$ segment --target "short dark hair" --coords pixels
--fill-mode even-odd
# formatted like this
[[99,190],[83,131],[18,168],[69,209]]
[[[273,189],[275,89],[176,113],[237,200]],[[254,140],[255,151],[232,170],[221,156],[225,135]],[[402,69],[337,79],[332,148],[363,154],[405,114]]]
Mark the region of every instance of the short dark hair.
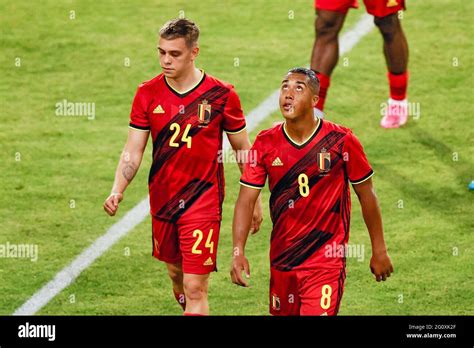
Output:
[[200,32],[198,26],[192,21],[188,19],[184,18],[178,18],[169,21],[165,23],[162,27],[159,32],[160,37],[164,39],[171,40],[178,38],[184,38],[188,47],[193,47],[198,41]]
[[315,94],[319,94],[320,84],[320,82],[316,72],[310,69],[301,67],[296,67],[291,69],[286,73],[288,74],[292,73],[297,74],[302,74],[306,76],[309,82],[309,86],[310,88],[314,93]]

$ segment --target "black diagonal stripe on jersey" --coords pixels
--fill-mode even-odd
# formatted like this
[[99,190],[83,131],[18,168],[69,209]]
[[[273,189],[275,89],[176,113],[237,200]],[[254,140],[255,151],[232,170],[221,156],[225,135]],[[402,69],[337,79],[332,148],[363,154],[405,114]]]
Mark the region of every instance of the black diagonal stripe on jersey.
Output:
[[[291,211],[291,209],[288,209],[290,205],[288,202],[292,202],[293,209],[298,209],[294,207],[298,200],[302,199],[297,186],[294,190],[294,194],[284,206],[281,207],[281,212],[274,218],[272,217],[273,227],[271,235],[271,240],[278,236],[282,228],[286,228],[284,226],[286,220],[285,217],[286,213]],[[309,176],[308,185],[310,189],[316,185],[320,184],[320,182],[322,186],[327,176],[320,176],[318,171]],[[337,171],[339,167],[343,165],[342,156],[338,156],[331,161],[331,168]],[[337,216],[337,213],[332,215]]]
[[[149,182],[152,182],[154,176],[164,164],[168,160],[182,148],[185,144],[182,142],[178,142],[179,147],[174,147],[166,146],[169,142],[173,134],[170,131],[171,124],[178,123],[183,133],[184,132],[185,124],[190,122],[192,119],[192,127],[188,134],[190,137],[194,136],[202,130],[203,128],[198,127],[199,122],[197,118],[192,118],[196,111],[199,103],[206,98],[209,104],[214,103],[221,98],[226,96],[229,91],[228,88],[220,86],[215,86],[184,107],[184,113],[179,113],[172,117],[169,122],[165,125],[157,135],[153,143],[153,163],[150,170],[149,177]],[[215,103],[211,111],[210,123],[214,120],[224,111],[226,99],[217,105]]]
[[338,292],[337,297],[335,310],[334,315],[338,315],[337,314],[339,310],[340,302],[342,298],[344,285],[344,281],[346,276],[345,271],[345,267],[341,268],[339,277],[338,282]]
[[334,235],[332,233],[316,230],[313,230],[302,238],[298,240],[287,248],[279,255],[272,260],[271,261],[271,265],[280,271],[288,271],[300,265],[312,255],[325,243]]
[[177,222],[179,219],[192,205],[203,193],[212,187],[212,183],[205,181],[197,179],[193,179],[187,184],[175,195],[160,209],[156,215],[167,220],[171,222]]
[[[344,194],[341,201],[341,209],[342,213],[341,215],[343,226],[344,234],[343,241],[346,242],[348,237],[350,226],[350,194]],[[348,181],[346,179],[344,186],[343,192],[347,192],[348,188]],[[343,261],[342,259],[344,267],[345,266],[346,260],[346,258],[344,254]]]
[[219,207],[223,207],[222,206],[225,196],[225,185],[224,172],[224,168],[222,162],[218,164],[217,175],[218,182],[219,202]]
[[330,210],[331,212],[339,214],[340,212],[340,208],[341,200],[342,199],[338,198],[333,206]]
[[[332,131],[319,141],[309,150],[307,154],[288,170],[286,174],[282,177],[272,190],[270,200],[270,206],[271,216],[274,226],[284,212],[289,206],[288,202],[295,202],[301,198],[299,191],[297,178],[303,172],[308,176],[309,180],[308,185],[310,189],[325,177],[320,175],[316,165],[312,165],[316,162],[317,154],[324,148],[328,151],[344,137],[346,133]],[[337,156],[331,160],[331,168],[334,169],[336,165],[343,157]]]

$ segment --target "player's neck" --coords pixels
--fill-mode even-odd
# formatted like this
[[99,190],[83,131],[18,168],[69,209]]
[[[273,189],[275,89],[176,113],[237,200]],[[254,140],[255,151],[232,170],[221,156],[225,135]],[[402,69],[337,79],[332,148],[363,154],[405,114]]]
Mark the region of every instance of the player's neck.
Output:
[[314,132],[319,125],[320,120],[314,117],[312,113],[310,115],[306,115],[290,120],[286,119],[284,126],[286,132],[291,139],[298,143],[304,143]]
[[203,71],[197,68],[193,65],[189,71],[185,72],[178,77],[174,78],[166,78],[166,80],[171,87],[179,92],[183,92],[188,90],[194,87],[202,78]]

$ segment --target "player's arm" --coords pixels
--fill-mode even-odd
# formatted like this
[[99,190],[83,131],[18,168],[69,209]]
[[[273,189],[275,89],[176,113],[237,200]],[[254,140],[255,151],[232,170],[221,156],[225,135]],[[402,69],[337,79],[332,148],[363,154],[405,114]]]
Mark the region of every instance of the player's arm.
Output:
[[[227,133],[228,138],[232,148],[235,152],[239,151],[250,151],[251,145],[246,129],[243,130],[235,134]],[[251,233],[253,234],[259,231],[261,224],[263,220],[263,212],[262,205],[261,196],[259,194],[253,211],[252,222],[250,228]],[[244,165],[245,163],[237,161],[239,168],[241,173],[243,173]],[[241,158],[248,158],[248,156],[244,156]]]
[[358,197],[362,210],[363,217],[371,239],[372,249],[372,255],[370,263],[371,270],[377,281],[385,280],[394,272],[391,260],[388,254],[384,239],[381,213],[377,197],[374,190],[372,179],[370,178],[358,184],[353,184],[353,187]]
[[235,205],[232,230],[233,232],[233,258],[231,272],[232,282],[241,286],[248,287],[249,285],[247,281],[242,276],[242,271],[245,271],[246,278],[250,278],[250,267],[247,259],[245,256],[245,247],[249,232],[250,226],[252,222],[252,217],[256,202],[257,202],[260,194],[260,189],[248,187],[243,185],[241,185],[238,199]]
[[144,151],[145,150],[149,134],[149,131],[147,131],[129,128],[128,138],[118,164],[115,175],[115,178],[111,193],[105,201],[103,206],[105,211],[111,216],[115,215],[118,208],[118,204],[122,201],[124,191],[136,175],[142,160]]

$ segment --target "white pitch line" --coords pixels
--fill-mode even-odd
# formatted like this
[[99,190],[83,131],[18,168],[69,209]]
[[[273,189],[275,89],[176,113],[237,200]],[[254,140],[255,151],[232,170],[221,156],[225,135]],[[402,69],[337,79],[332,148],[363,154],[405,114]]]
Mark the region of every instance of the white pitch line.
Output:
[[[149,215],[149,202],[148,197],[140,202],[133,208],[125,214],[122,218],[109,228],[105,234],[95,240],[95,242],[74,259],[70,264],[57,273],[53,279],[45,285],[12,314],[15,315],[33,315],[46,305],[52,299],[59,293],[73,283],[78,276],[96,260]],[[365,13],[352,29],[343,34],[340,38],[340,55],[347,53],[358,43],[361,38],[370,32],[373,28],[373,17]],[[264,119],[274,112],[278,110],[279,106],[278,100],[279,96],[279,90],[276,90],[259,105],[248,114],[246,118],[247,122],[247,128],[249,132],[253,131]],[[225,136],[223,149],[227,150],[231,147]]]

